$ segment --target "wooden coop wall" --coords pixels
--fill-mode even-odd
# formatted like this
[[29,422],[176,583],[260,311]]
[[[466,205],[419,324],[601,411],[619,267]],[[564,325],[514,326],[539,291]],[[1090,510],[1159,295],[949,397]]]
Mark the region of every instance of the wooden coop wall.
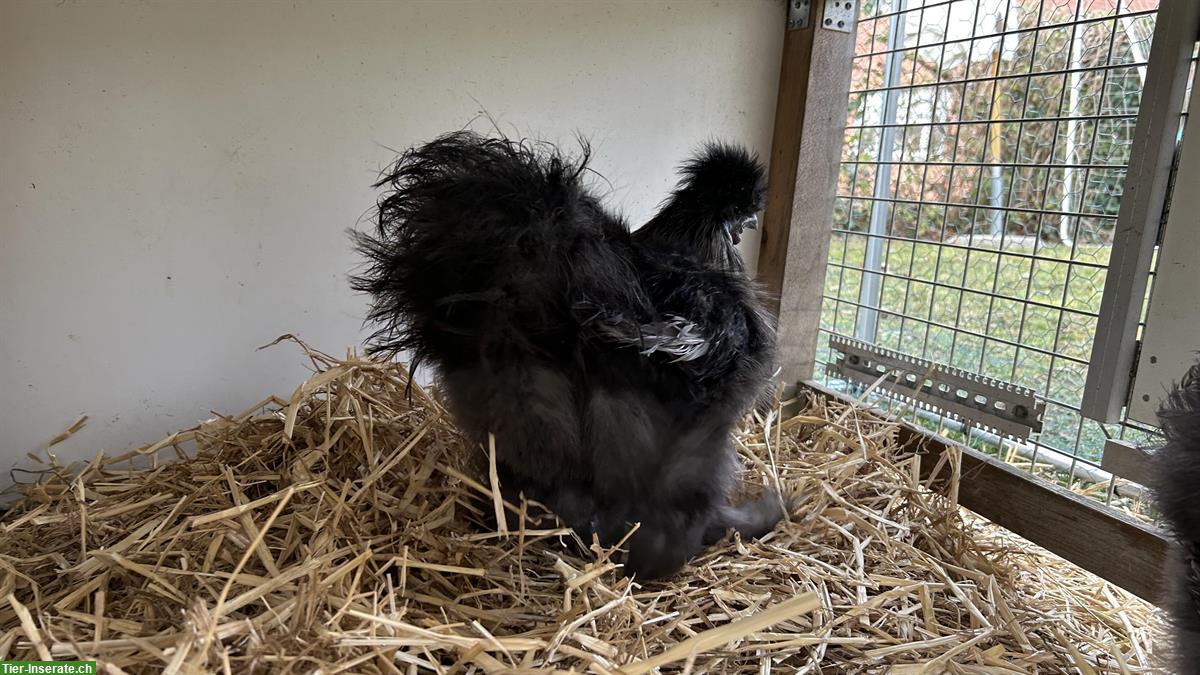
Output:
[[[367,227],[379,191],[370,187],[399,151],[461,127],[549,141],[574,154],[578,132],[592,141],[595,188],[630,222],[644,223],[678,178],[675,165],[711,134],[740,141],[764,156],[769,153],[784,11],[778,0],[715,3],[627,0],[572,2],[461,0],[453,2],[62,2],[0,0],[0,263],[0,383],[0,461],[10,468],[86,413],[87,429],[54,447],[62,460],[90,459],[98,448],[116,452],[145,443],[217,410],[242,409],[267,391],[289,392],[308,370],[283,350],[256,349],[288,331],[332,351],[362,341],[367,298],[352,291],[345,277],[362,264],[344,230]],[[750,231],[742,243],[752,266],[758,238]]]
[[[761,281],[778,299],[782,377],[795,391],[847,397],[846,387],[832,389],[814,380],[830,355],[822,348],[827,334],[844,334],[830,317],[830,302],[846,301],[854,313],[849,338],[868,312],[876,322],[888,307],[862,304],[860,287],[852,299],[830,292],[829,279],[845,265],[830,264],[830,239],[847,239],[846,212],[851,203],[932,214],[940,231],[926,240],[890,228],[856,233],[862,241],[928,246],[941,256],[942,247],[986,254],[996,271],[1007,258],[1024,262],[1026,293],[1009,298],[993,277],[991,291],[979,294],[990,316],[977,336],[983,346],[975,364],[952,364],[976,373],[984,370],[982,353],[993,343],[1011,350],[1013,378],[1027,337],[990,334],[992,306],[1009,302],[1021,311],[1056,311],[1054,345],[1043,350],[1046,364],[1034,389],[1049,408],[1045,433],[1031,437],[1028,467],[1003,460],[1019,443],[999,437],[992,452],[965,426],[951,441],[944,425],[915,418],[902,442],[930,458],[922,462],[935,486],[934,466],[962,471],[957,498],[963,506],[1145,598],[1157,599],[1160,569],[1169,540],[1148,522],[1105,506],[1110,500],[1144,496],[1145,455],[1136,446],[1154,439],[1153,431],[1120,415],[1087,421],[1083,389],[1090,365],[1112,361],[1107,334],[1124,335],[1121,350],[1136,339],[1140,326],[1118,311],[1118,296],[1134,297],[1151,275],[1149,261],[1137,257],[1162,213],[1200,26],[1200,8],[1187,0],[1064,0],[1055,3],[1032,0],[861,0],[855,4],[861,21],[847,33],[822,27],[825,2],[811,2],[813,16],[807,27],[789,29],[785,38],[771,160],[768,210],[764,219],[758,272]],[[872,127],[893,129],[895,157],[847,155],[848,140]],[[932,112],[948,90],[962,99],[946,114],[869,120],[899,99],[910,107],[927,92]],[[1063,268],[1058,300],[1029,297],[1039,266]],[[906,322],[914,267],[888,269],[886,252],[875,277],[904,285],[903,307],[891,313]],[[937,64],[953,48],[968,53],[958,74],[916,72],[925,55]],[[847,168],[870,167],[875,180],[886,163],[893,169],[888,189],[846,181]],[[1067,475],[1056,484],[1033,475],[1040,454],[1061,463]],[[954,174],[976,176],[972,201],[957,203],[951,193]],[[971,87],[990,89],[989,103],[976,119],[966,109]],[[906,343],[885,345],[936,362],[950,362],[956,353],[937,354]],[[965,158],[957,152],[966,130],[978,131],[980,157]],[[862,68],[907,66],[906,78],[874,80]],[[1058,344],[1065,324],[1077,319],[1089,341]],[[1064,134],[1073,138],[1069,155],[1030,142],[1038,129],[1061,148]],[[969,290],[965,281],[943,283],[935,271],[927,286],[956,291],[960,307]],[[921,172],[916,193],[900,199],[901,171]],[[1090,103],[1069,92],[1090,77],[1098,93]],[[964,233],[946,230],[956,208],[971,215]],[[966,11],[974,23],[968,34],[955,34],[947,25]],[[947,188],[935,196],[926,184],[931,171],[943,171]],[[1090,282],[1087,304],[1072,305],[1068,289]],[[968,56],[990,44],[996,59],[984,64]],[[948,155],[939,160],[928,145],[940,132]],[[1070,396],[1062,394],[1058,373],[1067,369],[1073,377]],[[888,33],[889,23],[909,32],[909,43]],[[1043,244],[1040,227],[1061,238],[1053,247]],[[971,332],[955,318],[946,328],[955,335]],[[979,234],[990,221],[998,227],[991,242]],[[1010,93],[1019,101],[1005,108],[997,100]],[[1033,222],[1032,238],[1013,235]],[[1055,434],[1072,436],[1069,443],[1054,442]],[[1128,386],[1125,381],[1108,384],[1114,392]],[[1046,45],[1056,45],[1066,53],[1049,54]],[[986,185],[996,177],[999,193]],[[1085,479],[1096,487],[1079,489]]]

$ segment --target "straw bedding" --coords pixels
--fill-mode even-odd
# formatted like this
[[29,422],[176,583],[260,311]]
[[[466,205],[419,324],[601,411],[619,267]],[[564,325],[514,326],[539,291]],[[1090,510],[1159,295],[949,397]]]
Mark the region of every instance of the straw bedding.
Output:
[[498,501],[489,479],[487,448],[469,447],[433,397],[415,385],[407,399],[408,374],[402,365],[349,357],[343,361],[306,349],[316,371],[288,400],[272,397],[244,413],[216,418],[120,457],[99,456],[84,466],[66,467],[49,458],[0,523],[0,659],[98,658],[110,672],[353,672],[361,673],[672,672],[1122,673],[1151,671],[1157,618],[1151,607],[1065,563],[966,519],[951,502],[920,487],[915,461],[896,448],[894,426],[854,407],[820,398],[797,417],[752,419],[737,439],[748,485],[775,485],[793,497],[792,519],[760,542],[726,540],[667,583],[641,585],[622,578],[604,550],[582,558],[565,529],[487,530],[497,508],[524,509]]

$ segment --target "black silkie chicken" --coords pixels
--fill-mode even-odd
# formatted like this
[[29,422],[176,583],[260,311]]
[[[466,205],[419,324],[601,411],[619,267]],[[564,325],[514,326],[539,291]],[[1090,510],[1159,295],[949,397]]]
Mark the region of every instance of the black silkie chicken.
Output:
[[633,234],[624,221],[608,212],[583,184],[588,158],[569,159],[550,146],[456,132],[405,152],[384,174],[375,235],[355,234],[357,246],[370,264],[351,284],[374,297],[368,320],[378,325],[367,350],[392,355],[408,351],[413,365],[432,364],[458,426],[482,444],[494,433],[500,482],[507,499],[521,494],[548,507],[584,539],[615,546],[637,522],[641,526],[626,543],[625,571],[645,580],[669,575],[732,528],[749,538],[766,534],[784,514],[776,492],[737,507],[730,504],[738,463],[729,438],[738,420],[767,393],[774,353],[774,328],[734,246],[763,204],[763,168],[747,151],[732,146],[710,145],[682,167],[682,181],[653,218]]
[[1200,674],[1200,363],[1188,371],[1182,380],[1170,393],[1158,411],[1160,426],[1168,441],[1153,457],[1155,499],[1158,507],[1180,545],[1167,562],[1165,607],[1174,630],[1174,657],[1177,674]]

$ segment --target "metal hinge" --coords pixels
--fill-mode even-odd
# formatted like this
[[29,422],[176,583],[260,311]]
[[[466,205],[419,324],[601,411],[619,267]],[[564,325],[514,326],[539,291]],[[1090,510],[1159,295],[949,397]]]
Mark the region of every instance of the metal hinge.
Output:
[[831,334],[828,341],[829,349],[839,355],[826,365],[827,373],[839,379],[871,385],[883,378],[880,386],[887,395],[924,410],[935,412],[951,419],[1019,440],[1026,440],[1031,432],[1041,432],[1046,403],[1039,400],[1031,389],[924,359],[908,355],[850,338]]

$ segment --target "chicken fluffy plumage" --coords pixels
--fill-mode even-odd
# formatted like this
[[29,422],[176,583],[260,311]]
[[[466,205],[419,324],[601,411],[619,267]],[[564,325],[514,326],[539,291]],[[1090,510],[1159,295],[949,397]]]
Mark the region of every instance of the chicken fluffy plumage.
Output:
[[1200,673],[1200,363],[1191,368],[1169,394],[1158,411],[1160,425],[1168,442],[1153,455],[1153,479],[1156,504],[1176,538],[1178,546],[1170,555],[1165,568],[1165,596],[1163,604],[1174,628],[1173,653],[1176,670],[1180,675]]
[[604,546],[618,542],[635,522],[641,525],[627,543],[626,570],[646,579],[669,575],[732,527],[749,537],[765,535],[784,514],[776,493],[736,507],[729,503],[738,465],[730,440],[736,423],[768,390],[774,354],[774,326],[734,247],[745,225],[763,205],[763,168],[746,150],[711,144],[681,168],[682,181],[651,220],[633,234],[625,222],[607,211],[584,184],[588,153],[571,160],[552,146],[456,132],[405,152],[376,187],[383,188],[374,235],[356,234],[357,247],[370,263],[352,286],[373,296],[369,319],[379,328],[369,339],[368,350],[393,355],[406,352],[414,366],[432,364],[457,424],[481,444],[494,433],[502,487],[546,505],[587,540],[594,532]]

